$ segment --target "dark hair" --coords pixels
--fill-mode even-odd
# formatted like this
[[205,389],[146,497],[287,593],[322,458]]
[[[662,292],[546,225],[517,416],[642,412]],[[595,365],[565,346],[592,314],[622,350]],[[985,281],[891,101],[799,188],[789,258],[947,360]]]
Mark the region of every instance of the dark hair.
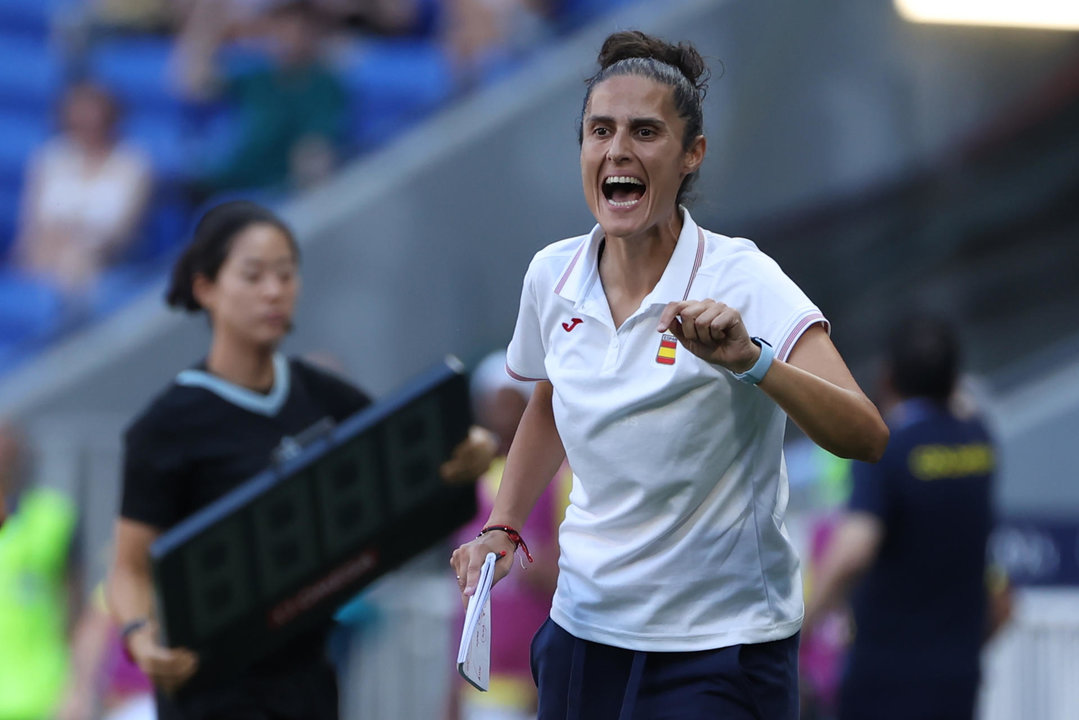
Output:
[[252,224],[268,224],[280,230],[287,238],[295,257],[299,259],[299,250],[292,231],[280,218],[267,208],[253,202],[242,200],[224,202],[211,208],[203,215],[194,229],[193,238],[173,267],[170,284],[165,297],[168,306],[194,313],[202,309],[193,292],[193,282],[196,275],[202,275],[211,280],[215,280],[219,271],[230,253],[234,239]]
[[949,321],[935,315],[919,313],[904,317],[892,327],[888,341],[888,355],[892,383],[896,391],[904,398],[924,397],[942,402],[947,400],[954,390],[958,376],[960,360],[959,342],[955,328]]
[[[637,31],[622,31],[611,34],[604,42],[596,59],[601,69],[587,80],[587,86],[578,123],[578,142],[582,144],[584,116],[594,88],[603,81],[613,76],[636,75],[654,80],[672,88],[673,101],[678,114],[686,123],[683,138],[683,150],[688,150],[696,138],[703,134],[703,116],[702,105],[710,75],[704,60],[695,48],[687,43],[672,44]],[[683,179],[676,201],[681,204],[699,173],[695,171]]]

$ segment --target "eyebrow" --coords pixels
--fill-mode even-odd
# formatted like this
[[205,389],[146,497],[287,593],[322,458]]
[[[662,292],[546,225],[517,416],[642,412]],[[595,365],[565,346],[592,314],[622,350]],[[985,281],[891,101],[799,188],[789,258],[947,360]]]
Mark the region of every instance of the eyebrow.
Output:
[[258,258],[249,257],[243,258],[240,262],[241,266],[245,268],[260,268],[265,265],[274,266],[287,264],[292,265],[296,264],[295,257],[282,257],[265,260]]
[[[666,123],[662,119],[654,117],[641,117],[639,118],[631,118],[629,122],[631,128],[638,128],[644,126],[653,126],[666,127]],[[586,120],[586,124],[616,124],[616,119],[611,116],[590,115]]]

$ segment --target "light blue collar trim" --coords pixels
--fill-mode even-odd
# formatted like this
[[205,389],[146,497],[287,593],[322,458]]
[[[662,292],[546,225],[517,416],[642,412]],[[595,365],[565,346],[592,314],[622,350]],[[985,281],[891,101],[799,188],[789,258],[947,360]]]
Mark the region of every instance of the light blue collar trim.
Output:
[[200,387],[210,391],[227,401],[251,412],[268,416],[274,416],[279,412],[287,399],[290,388],[290,370],[288,361],[283,354],[275,354],[273,359],[274,383],[269,393],[264,395],[234,384],[203,370],[191,369],[180,372],[175,380],[176,384],[191,387]]

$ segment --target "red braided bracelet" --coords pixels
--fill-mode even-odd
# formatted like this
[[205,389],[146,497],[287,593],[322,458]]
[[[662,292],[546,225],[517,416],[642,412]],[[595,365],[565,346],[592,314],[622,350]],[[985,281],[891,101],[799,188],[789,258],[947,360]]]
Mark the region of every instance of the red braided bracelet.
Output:
[[477,537],[481,537],[488,532],[496,530],[504,532],[515,545],[515,547],[523,550],[530,564],[534,561],[523,538],[517,530],[510,526],[504,525],[487,525],[479,533]]

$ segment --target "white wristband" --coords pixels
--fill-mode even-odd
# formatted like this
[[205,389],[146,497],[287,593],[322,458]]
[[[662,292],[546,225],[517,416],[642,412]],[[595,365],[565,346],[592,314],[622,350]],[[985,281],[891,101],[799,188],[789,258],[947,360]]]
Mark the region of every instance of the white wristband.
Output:
[[757,385],[762,381],[770,368],[774,360],[774,350],[768,342],[758,337],[752,337],[751,340],[760,347],[761,351],[760,356],[752,367],[744,373],[732,373],[736,379],[751,385]]

